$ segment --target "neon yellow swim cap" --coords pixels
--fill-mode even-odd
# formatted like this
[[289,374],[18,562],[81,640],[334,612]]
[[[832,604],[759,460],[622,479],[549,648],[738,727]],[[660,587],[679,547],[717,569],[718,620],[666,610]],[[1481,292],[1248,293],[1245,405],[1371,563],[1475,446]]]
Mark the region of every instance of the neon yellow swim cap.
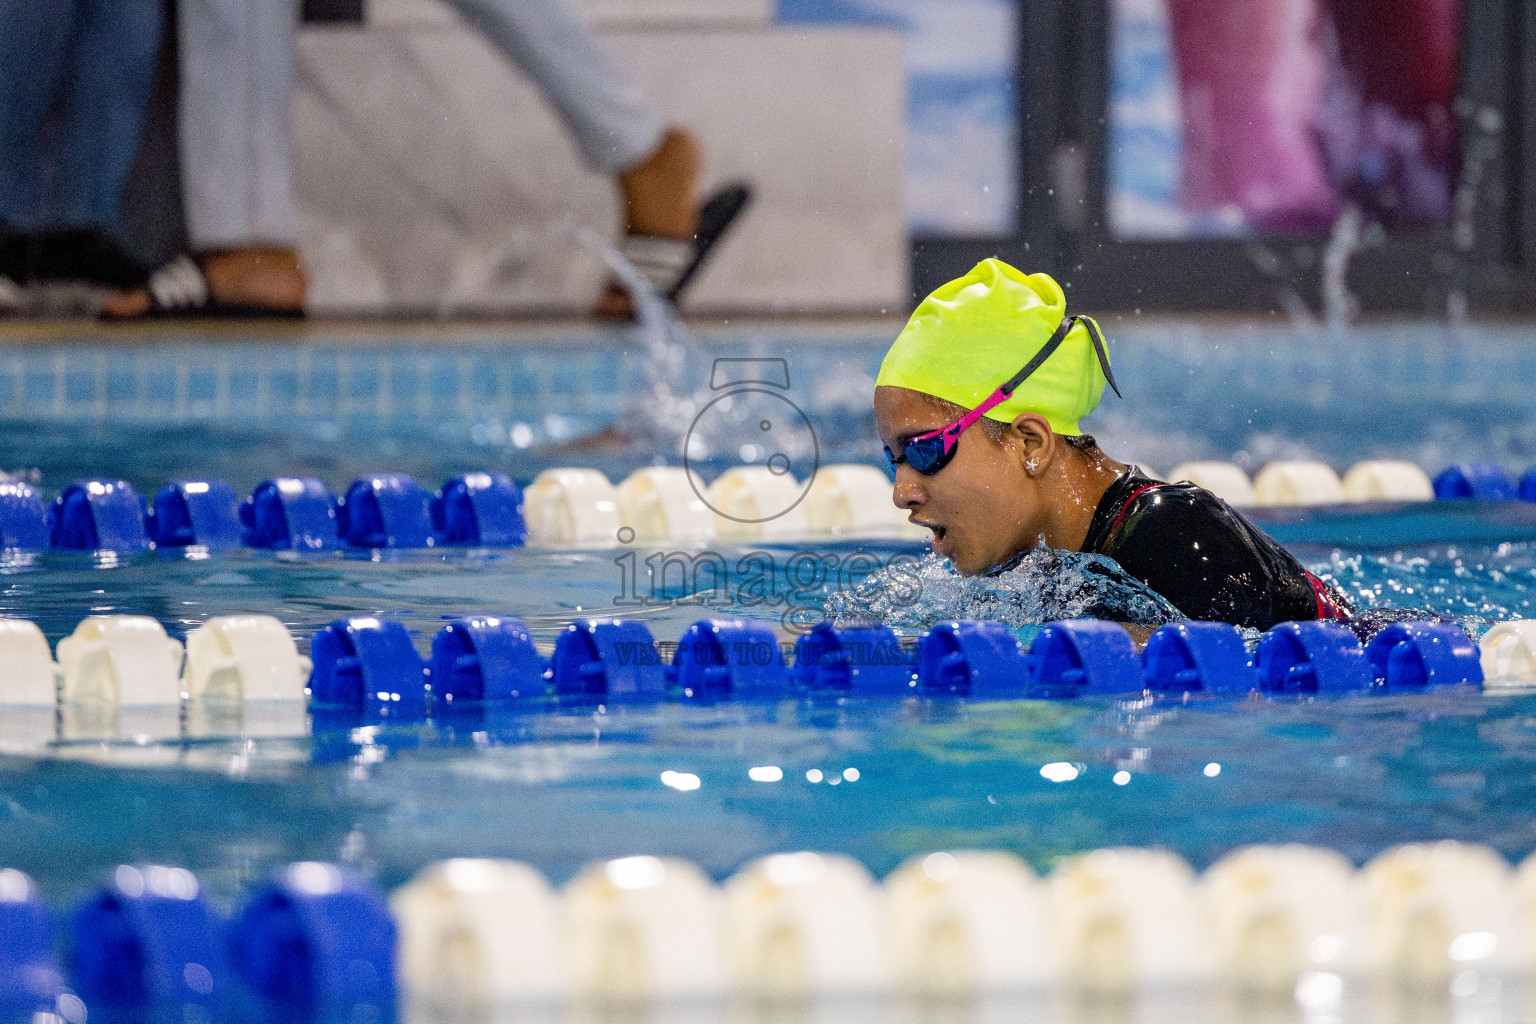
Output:
[[[1059,285],[1046,273],[1026,275],[998,259],[989,258],[976,265],[967,275],[939,287],[920,304],[884,358],[876,384],[900,387],[932,395],[969,409],[975,408],[1025,365],[1051,337],[1066,314],[1065,296]],[[1005,401],[985,413],[986,417],[1008,423],[1024,411],[1042,414],[1057,434],[1080,435],[1079,420],[1097,406],[1107,381],[1086,326],[1078,321],[1061,344]]]

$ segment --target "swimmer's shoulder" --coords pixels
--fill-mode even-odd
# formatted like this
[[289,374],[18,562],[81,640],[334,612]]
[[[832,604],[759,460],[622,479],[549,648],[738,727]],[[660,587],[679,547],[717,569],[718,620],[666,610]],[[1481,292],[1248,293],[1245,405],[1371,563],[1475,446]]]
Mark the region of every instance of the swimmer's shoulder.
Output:
[[1162,560],[1190,541],[1202,544],[1207,552],[1222,550],[1230,553],[1264,551],[1277,545],[1217,495],[1188,481],[1171,483],[1150,478],[1134,467],[1111,486],[1095,515],[1084,549],[1120,558],[1133,557],[1131,548]]

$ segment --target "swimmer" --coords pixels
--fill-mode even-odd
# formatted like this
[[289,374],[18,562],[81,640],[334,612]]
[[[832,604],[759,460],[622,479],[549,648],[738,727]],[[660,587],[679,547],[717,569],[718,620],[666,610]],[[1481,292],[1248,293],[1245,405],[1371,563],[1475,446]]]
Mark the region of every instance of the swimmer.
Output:
[[1108,456],[1078,422],[1096,407],[1107,383],[1118,392],[1099,328],[1091,318],[1067,314],[1064,292],[1048,274],[1025,274],[997,259],[985,259],[966,276],[942,286],[922,302],[883,360],[874,400],[877,429],[896,473],[892,501],[909,512],[909,520],[933,531],[933,550],[966,576],[1003,572],[1036,546],[1105,555],[1193,619],[1224,621],[1263,630],[1283,621],[1349,617],[1350,610],[1342,594],[1305,570],[1294,556],[1211,493],[1189,483],[1164,484]]

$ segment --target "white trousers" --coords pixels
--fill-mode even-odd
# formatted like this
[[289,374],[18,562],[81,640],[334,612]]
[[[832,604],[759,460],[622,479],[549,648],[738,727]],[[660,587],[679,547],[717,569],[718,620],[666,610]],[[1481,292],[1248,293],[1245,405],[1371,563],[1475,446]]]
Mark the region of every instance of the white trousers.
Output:
[[[292,0],[179,0],[181,168],[189,239],[196,252],[266,244],[290,247],[297,237],[292,170],[292,110],[296,5]],[[613,174],[633,166],[655,150],[666,127],[660,114],[603,49],[568,0],[448,0],[533,79],[568,126],[585,161],[594,170]]]

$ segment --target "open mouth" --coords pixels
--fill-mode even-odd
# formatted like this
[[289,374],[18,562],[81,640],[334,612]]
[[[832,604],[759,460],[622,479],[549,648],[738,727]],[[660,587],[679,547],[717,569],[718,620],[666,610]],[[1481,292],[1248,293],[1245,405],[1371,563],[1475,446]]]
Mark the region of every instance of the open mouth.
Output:
[[932,531],[934,540],[937,541],[943,539],[947,532],[946,528],[942,526],[916,520],[911,520],[914,524]]

